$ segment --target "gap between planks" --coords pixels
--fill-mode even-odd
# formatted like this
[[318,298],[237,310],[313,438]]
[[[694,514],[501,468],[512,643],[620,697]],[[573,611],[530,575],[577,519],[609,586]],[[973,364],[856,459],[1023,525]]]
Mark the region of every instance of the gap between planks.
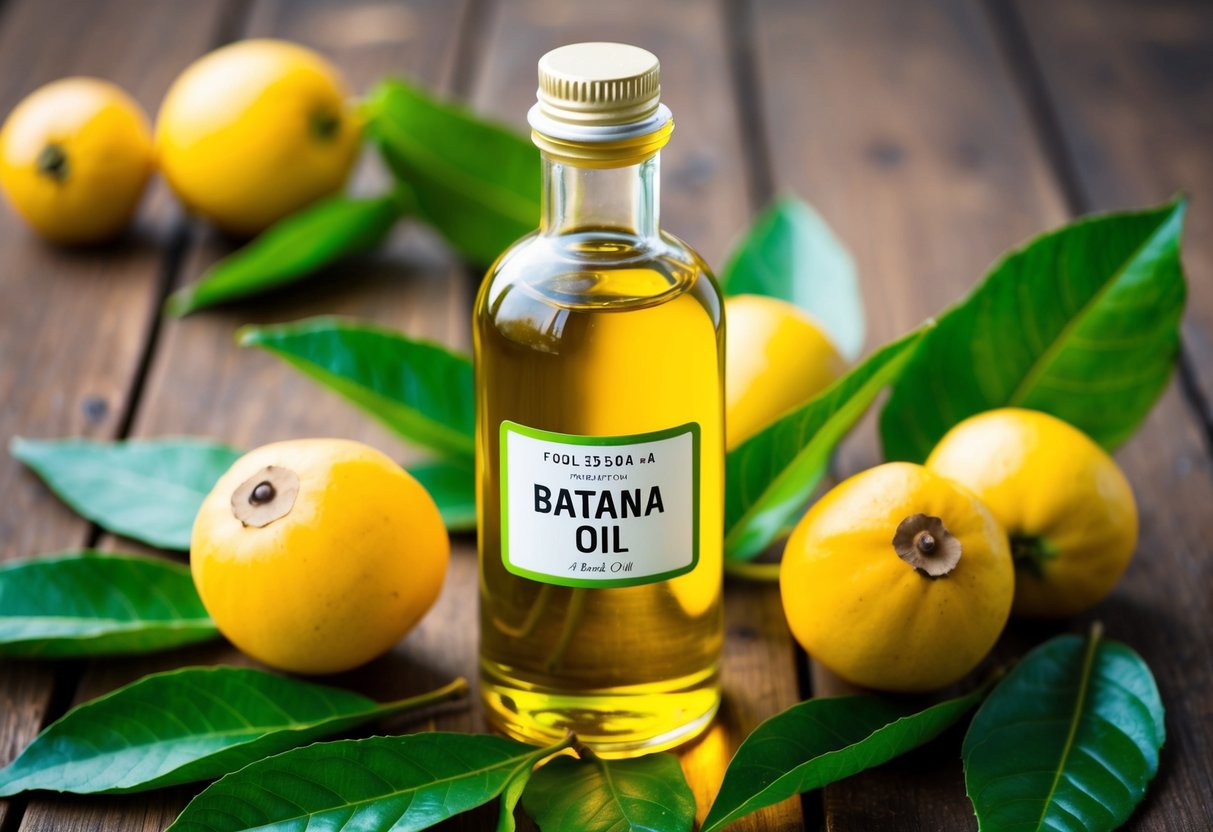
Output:
[[[726,39],[726,58],[733,83],[732,91],[735,99],[736,126],[744,156],[742,168],[746,178],[751,217],[766,209],[776,197],[775,177],[771,152],[772,144],[767,129],[768,121],[761,92],[761,79],[756,58],[755,9],[752,0],[719,0]],[[823,829],[827,821],[822,790],[817,789],[800,794],[800,802],[805,828]],[[808,700],[814,696],[812,671],[807,653],[797,645],[794,660],[797,687],[801,700]],[[836,475],[836,460],[831,458],[830,473]]]
[[726,36],[726,56],[732,76],[740,144],[745,156],[743,168],[746,175],[751,214],[757,214],[769,204],[775,195],[775,181],[769,149],[771,145],[766,127],[767,122],[760,92],[760,82],[755,54],[754,19],[755,12],[751,0],[720,0]]

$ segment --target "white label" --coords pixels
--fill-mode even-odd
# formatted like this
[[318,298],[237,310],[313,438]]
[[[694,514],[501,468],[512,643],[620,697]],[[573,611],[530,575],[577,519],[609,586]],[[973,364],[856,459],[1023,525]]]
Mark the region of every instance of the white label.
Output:
[[581,436],[549,432],[506,421],[500,427],[500,473],[503,523],[501,549],[506,570],[534,580],[564,586],[629,586],[665,580],[691,571],[698,561],[699,427],[695,422],[659,432],[617,437]]

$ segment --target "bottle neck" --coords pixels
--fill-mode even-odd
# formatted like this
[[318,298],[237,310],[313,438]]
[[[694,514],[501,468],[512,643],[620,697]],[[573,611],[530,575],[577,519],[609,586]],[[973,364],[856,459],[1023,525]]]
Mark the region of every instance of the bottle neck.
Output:
[[544,182],[540,230],[543,235],[552,236],[593,229],[609,229],[642,239],[655,238],[658,234],[659,188],[659,153],[655,153],[637,164],[611,168],[588,168],[557,160],[544,153],[543,160],[543,174]]

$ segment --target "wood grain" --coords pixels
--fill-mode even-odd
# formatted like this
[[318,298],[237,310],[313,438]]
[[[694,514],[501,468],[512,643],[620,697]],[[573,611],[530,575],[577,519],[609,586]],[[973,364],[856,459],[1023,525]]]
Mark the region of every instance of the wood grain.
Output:
[[[1074,181],[1078,210],[1114,210],[1161,202],[1182,189],[1193,195],[1182,244],[1190,291],[1184,330],[1185,346],[1206,405],[1213,390],[1213,238],[1213,215],[1206,198],[1213,190],[1213,161],[1208,150],[1213,128],[1213,6],[1189,2],[1131,3],[1115,0],[1094,8],[1068,0],[1054,4],[1018,4],[1019,22],[1027,36],[1027,59],[1042,73],[1048,115],[1058,127],[1059,153]],[[1155,671],[1167,710],[1168,741],[1159,778],[1137,820],[1141,830],[1206,829],[1213,824],[1213,786],[1206,763],[1213,755],[1213,713],[1207,693],[1213,683],[1213,615],[1206,600],[1213,581],[1208,554],[1213,522],[1207,511],[1212,496],[1207,439],[1184,417],[1184,404],[1173,390],[1159,407],[1143,435],[1121,454],[1143,508],[1143,545],[1125,580],[1128,589],[1113,596],[1102,615],[1111,632],[1139,650]]]
[[[749,220],[745,164],[728,55],[728,29],[720,6],[686,0],[658,5],[640,0],[610,2],[533,2],[501,2],[485,37],[483,65],[472,95],[479,108],[525,130],[525,115],[534,100],[535,63],[544,52],[562,44],[588,40],[614,40],[633,43],[653,51],[662,62],[662,98],[672,109],[677,127],[669,146],[662,153],[662,227],[685,238],[715,264],[721,264],[729,246]],[[775,587],[738,584],[726,587],[726,641],[723,680],[725,703],[714,727],[704,738],[681,753],[683,765],[696,796],[702,820],[735,748],[759,722],[799,700],[793,650]],[[800,802],[791,800],[736,823],[734,830],[777,830],[801,828]]]
[[[405,226],[380,253],[346,264],[289,293],[165,322],[133,424],[133,435],[197,434],[215,437],[242,448],[293,437],[338,436],[359,439],[407,461],[419,457],[358,411],[267,354],[235,346],[234,333],[241,324],[288,321],[319,314],[342,314],[401,329],[414,335],[455,344],[467,343],[469,294],[462,270],[429,233]],[[354,89],[364,90],[374,79],[390,72],[408,72],[438,85],[450,72],[461,9],[458,4],[424,1],[405,6],[308,2],[255,4],[250,13],[246,34],[284,37],[318,48],[333,59]],[[475,667],[474,599],[475,552],[470,539],[456,539],[452,565],[443,594],[432,613],[394,652],[352,674],[327,681],[358,688],[382,701],[431,689]],[[30,801],[22,830],[160,830],[168,825],[198,788],[183,788],[119,798],[38,798]],[[152,657],[94,664],[85,674],[75,699],[84,701],[154,671],[187,664],[252,663],[224,643]],[[193,280],[232,244],[199,225],[178,282]],[[393,730],[432,728],[477,730],[474,712],[465,707],[440,709],[433,720],[392,723]],[[382,171],[369,164],[359,171],[358,189],[371,190],[384,183]],[[130,549],[131,544],[106,538],[104,547]]]
[[[56,248],[37,239],[6,204],[0,210],[0,248],[5,260],[0,279],[0,439],[6,444],[13,436],[113,438],[121,431],[128,398],[138,376],[152,317],[157,305],[163,256],[160,244],[175,214],[154,190],[131,233],[115,243],[96,249],[75,251]],[[154,110],[183,56],[198,52],[215,26],[222,6],[213,1],[145,9],[146,30],[129,32],[129,22],[142,4],[121,0],[93,3],[86,8],[66,0],[6,3],[0,21],[0,113],[5,113],[41,85],[64,76],[89,74],[105,77],[126,88],[149,112]],[[31,473],[5,453],[0,454],[0,559],[23,558],[85,545],[90,539],[90,527],[59,503]],[[42,726],[56,675],[47,664],[12,662],[0,671],[0,765],[9,762]],[[180,37],[171,44],[157,35],[159,29],[181,29]],[[10,801],[0,801],[0,826],[8,828]]]
[[[1213,399],[1213,305],[1205,277],[1213,265],[1212,226],[1199,189],[1213,183],[1208,144],[1213,98],[1213,15],[1208,4],[993,0],[985,7],[959,0],[800,3],[793,0],[561,2],[554,0],[414,0],[396,5],[368,0],[255,0],[247,10],[238,2],[8,0],[0,6],[0,106],[5,111],[40,83],[74,72],[116,79],[152,111],[174,74],[226,32],[295,39],[323,50],[359,92],[385,73],[408,73],[441,90],[468,93],[478,109],[520,126],[533,97],[535,60],[548,48],[581,39],[619,39],[649,47],[663,59],[663,94],[679,125],[664,155],[663,222],[718,264],[754,207],[746,194],[792,189],[814,203],[855,252],[864,284],[872,345],[899,334],[964,293],[1003,249],[1064,220],[1073,208],[1118,208],[1160,201],[1182,187],[1196,193],[1184,247],[1193,292],[1184,334],[1202,392]],[[164,324],[139,401],[130,402],[150,335],[177,209],[158,185],[129,238],[99,251],[69,253],[39,244],[8,212],[0,213],[0,391],[3,434],[118,436],[132,407],[134,435],[200,433],[245,446],[293,436],[336,435],[362,439],[408,462],[419,456],[348,405],[269,356],[233,345],[237,325],[345,313],[466,349],[473,281],[434,233],[413,224],[399,230],[384,249],[279,295]],[[1118,458],[1138,490],[1142,543],[1126,579],[1109,600],[1080,621],[1010,629],[998,652],[1009,656],[1059,630],[1081,631],[1092,616],[1143,654],[1156,672],[1168,710],[1168,740],[1159,779],[1128,829],[1187,831],[1213,826],[1213,787],[1205,765],[1213,754],[1213,616],[1208,611],[1213,468],[1197,421],[1174,388]],[[976,828],[962,785],[958,730],[916,753],[827,789],[821,803],[789,801],[731,827],[736,829],[955,830]],[[715,728],[680,755],[703,815],[735,746],[757,722],[799,700],[795,656],[774,588],[730,583],[726,596],[725,706]],[[447,584],[432,614],[389,656],[331,680],[386,700],[476,673],[475,540],[457,537]],[[0,559],[83,545],[91,532],[7,457],[0,461]],[[34,830],[161,830],[171,822],[196,786],[132,797],[31,799],[20,828]],[[0,761],[10,759],[42,724],[52,690],[52,672],[41,666],[7,663],[0,674]],[[152,671],[189,664],[250,663],[223,643],[89,666],[74,697],[81,702]],[[486,730],[475,699],[390,725],[391,730]],[[232,244],[195,225],[175,284],[193,280]],[[844,474],[878,462],[878,444],[869,418],[839,456]],[[372,193],[384,183],[384,171],[368,156],[355,177],[354,190]],[[446,829],[491,829],[495,813],[490,809],[455,819]],[[817,665],[812,684],[818,695],[850,690]],[[17,821],[0,801],[0,829]],[[130,543],[102,538],[105,548],[133,549]]]
[[[873,343],[899,334],[962,295],[1005,247],[1065,220],[1066,202],[1014,77],[1004,62],[990,20],[973,4],[943,0],[920,3],[820,4],[812,6],[773,0],[756,3],[756,42],[765,116],[777,186],[791,187],[814,202],[855,252],[864,288]],[[1213,583],[1202,539],[1209,539],[1210,469],[1195,425],[1173,389],[1157,407],[1142,432],[1117,457],[1136,486],[1143,520],[1142,540],[1134,564],[1115,594],[1092,613],[1106,621],[1110,634],[1137,647],[1156,670],[1169,710],[1169,743],[1158,782],[1132,824],[1139,829],[1198,828],[1211,803],[1202,763],[1212,748],[1208,705],[1209,621],[1202,598]],[[959,830],[976,828],[963,788],[957,736],[950,736],[913,755],[825,790],[827,830]],[[847,446],[841,462],[851,473],[880,459],[870,422]],[[1013,627],[1004,641],[1022,646],[1061,629],[1084,630],[1083,620],[1046,628]],[[838,684],[818,668],[815,677],[818,693],[839,692]],[[1024,4],[1030,17],[1045,4]],[[1073,50],[1058,51],[1059,61],[1070,61]]]
[[[246,304],[167,325],[149,375],[146,398],[135,422],[135,433],[146,436],[170,431],[207,432],[239,445],[333,429],[396,450],[396,444],[348,406],[324,394],[268,357],[238,352],[229,346],[233,327],[244,320],[289,319],[320,310],[364,315],[427,337],[467,345],[466,318],[470,304],[449,261],[426,234],[415,233],[355,282],[345,269],[285,298]],[[673,223],[680,217],[720,255],[726,239],[740,228],[748,211],[736,134],[712,135],[709,118],[734,126],[729,97],[690,98],[695,74],[705,75],[720,92],[730,90],[722,21],[715,12],[689,3],[682,9],[695,26],[680,31],[671,16],[656,47],[675,71],[667,74],[666,89],[683,88],[681,135],[702,139],[667,166],[666,206],[674,205]],[[792,650],[775,595],[770,588],[741,586],[730,590],[725,712],[714,731],[683,756],[704,812],[730,755],[754,723],[799,699]],[[430,687],[458,673],[475,677],[475,555],[465,541],[458,547],[444,594],[436,608],[393,655],[338,680],[391,698]],[[518,106],[508,115],[517,122],[533,97],[534,60],[549,46],[521,43],[512,6],[495,18],[501,25],[480,33],[489,47],[481,78],[504,84],[500,92],[484,82],[476,85],[477,97],[503,107],[507,95],[518,97]],[[149,822],[134,815],[127,800],[105,813],[106,801],[73,801],[74,813],[65,816],[57,803],[34,803],[28,814],[30,828],[70,828],[87,818],[113,830]],[[285,20],[274,6],[257,5],[249,26],[292,38],[307,32],[332,32],[338,23],[323,21],[327,4],[313,2],[298,21],[294,5]],[[79,697],[92,697],[162,664],[140,661],[89,673]],[[358,71],[376,73],[374,60],[340,40],[319,43],[358,84]],[[741,829],[787,829],[799,827],[799,804],[792,801],[755,817]],[[493,64],[493,43],[508,43],[512,51],[527,55],[527,74],[515,84]],[[424,726],[463,730],[485,730],[477,708],[443,712]],[[170,818],[187,794],[179,791],[164,797],[149,795],[153,819]],[[531,11],[548,22],[544,33],[554,44],[587,36],[558,26],[536,6]],[[206,241],[191,254],[186,274],[197,274],[218,247]],[[375,273],[403,260],[410,265],[394,277],[408,286],[391,287]],[[229,648],[202,648],[193,652],[199,661],[237,659]],[[451,72],[451,61],[432,55],[418,61],[417,68],[444,67],[442,78]],[[456,828],[484,828],[487,812],[456,820]],[[453,43],[454,37],[435,37],[435,20],[423,27],[434,43]],[[372,169],[361,184],[373,188],[376,172]],[[703,50],[705,30],[717,47]],[[718,209],[701,210],[705,197]],[[586,33],[600,28],[590,19]]]
[[727,55],[728,31],[721,13],[714,5],[686,0],[658,4],[636,0],[611,1],[536,2],[499,2],[489,22],[473,96],[477,108],[526,131],[526,112],[534,102],[536,63],[541,54],[560,45],[586,40],[626,41],[653,51],[662,62],[662,101],[670,106],[676,121],[675,137],[662,152],[661,227],[688,241],[714,265],[720,266],[731,242],[740,235],[749,217],[741,130]]
[[1208,203],[1213,186],[1213,156],[1209,151],[1213,126],[1213,5],[1185,0],[1148,3],[1114,0],[1094,5],[1073,0],[1043,4],[997,0],[992,5],[1025,40],[1023,53],[1012,53],[1019,70],[1034,73],[1043,81],[1044,107],[1057,132],[1057,157],[1065,175],[1072,178],[1078,211],[1120,210],[1160,203],[1183,191],[1191,195],[1183,244],[1190,289],[1184,332],[1185,345],[1204,397],[1205,419],[1213,419],[1213,286],[1213,207]]
[[[762,104],[776,188],[793,190],[817,206],[855,255],[864,293],[872,347],[907,331],[965,291],[1000,251],[1037,230],[1041,216],[1059,219],[1063,211],[1045,170],[1031,154],[1026,120],[1010,105],[1016,95],[995,60],[994,44],[979,9],[963,2],[898,3],[894,0],[863,5],[834,3],[806,6],[787,2],[758,2],[754,26]],[[826,830],[963,830],[975,826],[963,789],[956,737],[946,737],[915,754],[823,790]],[[880,461],[871,418],[844,447],[839,463],[844,476]],[[814,667],[814,692],[820,696],[852,692],[819,667]]]

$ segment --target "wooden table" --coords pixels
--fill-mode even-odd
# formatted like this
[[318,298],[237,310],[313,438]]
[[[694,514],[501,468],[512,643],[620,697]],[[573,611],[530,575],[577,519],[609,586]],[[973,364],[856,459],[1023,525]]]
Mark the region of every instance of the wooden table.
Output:
[[[0,0],[0,113],[42,83],[74,73],[107,76],[133,93],[151,113],[186,62],[235,37],[278,36],[315,46],[334,58],[358,91],[386,73],[406,73],[519,127],[533,98],[535,59],[550,47],[583,39],[619,39],[648,47],[663,59],[663,96],[677,115],[678,129],[664,159],[664,223],[718,263],[750,216],[780,191],[793,190],[816,204],[855,253],[865,291],[871,345],[906,331],[965,292],[1003,249],[1081,212],[1158,203],[1180,188],[1195,194],[1185,246],[1191,286],[1183,368],[1139,435],[1118,455],[1141,501],[1142,539],[1134,564],[1117,591],[1092,614],[1141,652],[1155,671],[1167,709],[1168,740],[1157,781],[1129,828],[1173,832],[1213,828],[1213,617],[1209,615],[1213,527],[1213,209],[1213,4],[1179,0],[930,0],[510,1],[258,0]],[[166,292],[191,281],[230,246],[187,218],[159,184],[127,240],[96,252],[64,252],[40,243],[6,211],[0,215],[0,437],[209,435],[243,447],[295,436],[338,435],[365,440],[408,461],[417,456],[356,411],[267,355],[234,346],[235,327],[329,312],[357,316],[466,349],[476,280],[428,230],[401,228],[384,252],[270,299],[174,321],[158,317]],[[771,586],[729,583],[725,712],[709,735],[682,755],[703,812],[733,748],[757,722],[803,698],[839,688],[796,651]],[[963,830],[977,828],[963,790],[956,735],[901,760],[753,816],[736,829]],[[189,663],[242,661],[231,647],[211,646],[145,659],[49,665],[7,662],[0,666],[0,762],[7,762],[46,724],[70,706],[151,671]],[[436,610],[389,656],[340,680],[387,698],[475,672],[475,551],[472,537],[458,537],[448,582]],[[133,551],[77,518],[13,460],[0,457],[0,558],[19,558],[87,545]],[[160,830],[195,791],[187,788],[123,798],[33,798],[0,802],[0,830]],[[878,461],[870,419],[839,453],[840,474]],[[477,709],[451,709],[399,729],[484,730]],[[368,163],[358,173],[355,189],[373,189],[384,175]],[[457,818],[451,828],[488,829],[491,813]],[[1052,631],[1015,629],[1008,638],[1025,644]]]

